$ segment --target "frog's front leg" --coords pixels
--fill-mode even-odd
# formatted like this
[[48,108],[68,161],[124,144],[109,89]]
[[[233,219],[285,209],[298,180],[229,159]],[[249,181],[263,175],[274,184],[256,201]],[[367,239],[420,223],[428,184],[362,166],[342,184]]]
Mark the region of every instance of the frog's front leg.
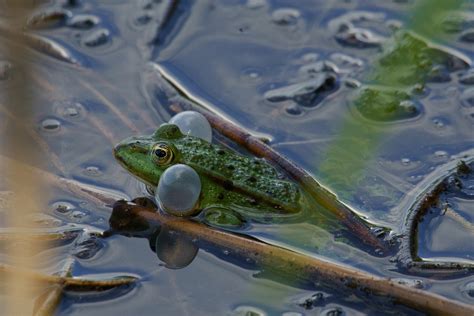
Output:
[[213,205],[215,206],[210,206],[206,208],[202,211],[202,217],[205,223],[211,226],[222,228],[238,228],[244,225],[245,221],[240,214],[228,207],[219,205]]

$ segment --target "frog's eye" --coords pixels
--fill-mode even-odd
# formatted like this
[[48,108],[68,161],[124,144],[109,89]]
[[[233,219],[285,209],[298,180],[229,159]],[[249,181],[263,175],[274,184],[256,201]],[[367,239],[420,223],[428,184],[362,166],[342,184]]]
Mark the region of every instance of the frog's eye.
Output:
[[153,148],[152,152],[152,156],[155,162],[160,165],[166,165],[170,163],[173,159],[174,158],[174,154],[171,148],[167,144],[163,143],[157,143]]

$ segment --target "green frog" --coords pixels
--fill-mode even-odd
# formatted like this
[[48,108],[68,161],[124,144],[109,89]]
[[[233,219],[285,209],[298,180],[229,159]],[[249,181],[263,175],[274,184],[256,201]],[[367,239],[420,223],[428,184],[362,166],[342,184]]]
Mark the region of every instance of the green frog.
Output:
[[182,134],[179,127],[173,124],[162,124],[152,135],[127,138],[114,148],[114,156],[126,170],[153,189],[158,185],[160,177],[167,168],[176,164],[184,164],[194,169],[199,176],[201,184],[201,191],[193,215],[197,215],[210,225],[222,227],[231,227],[243,225],[248,218],[261,222],[274,221],[280,218],[286,219],[302,212],[304,197],[297,184],[285,179],[283,175],[263,159],[241,155],[220,145],[210,143],[197,137]]

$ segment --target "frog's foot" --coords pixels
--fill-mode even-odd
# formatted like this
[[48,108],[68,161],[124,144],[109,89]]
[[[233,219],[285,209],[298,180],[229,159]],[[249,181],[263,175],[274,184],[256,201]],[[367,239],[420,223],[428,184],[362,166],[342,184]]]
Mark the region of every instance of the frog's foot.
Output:
[[157,209],[157,206],[155,202],[151,199],[147,197],[136,197],[138,198],[134,198],[131,202],[132,202],[140,206],[142,206],[148,210],[148,209],[153,211]]
[[227,229],[234,228],[239,228],[245,225],[245,220],[236,212],[229,208],[221,206],[212,206],[203,210],[203,219],[205,223],[211,226]]
[[156,188],[150,185],[146,185],[145,187],[148,194],[150,194],[152,196],[156,195],[155,194]]

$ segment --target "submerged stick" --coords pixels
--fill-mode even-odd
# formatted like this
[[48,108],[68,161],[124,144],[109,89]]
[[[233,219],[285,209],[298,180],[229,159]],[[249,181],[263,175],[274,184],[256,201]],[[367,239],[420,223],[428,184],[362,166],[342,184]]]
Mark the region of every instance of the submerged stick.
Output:
[[117,278],[105,279],[99,280],[78,278],[67,276],[48,275],[38,272],[32,270],[15,267],[3,264],[0,264],[0,275],[13,272],[20,273],[37,282],[55,284],[63,284],[69,288],[77,289],[80,288],[84,291],[87,290],[106,290],[118,286],[131,284],[137,281],[137,278],[132,276],[124,276]]
[[245,148],[253,154],[266,159],[281,168],[303,187],[304,191],[308,194],[319,204],[337,216],[346,227],[366,244],[377,249],[383,250],[387,250],[387,246],[384,242],[373,235],[369,227],[347,206],[338,200],[336,196],[320,184],[307,172],[276,151],[260,139],[252,135],[233,123],[223,119],[216,115],[180,98],[179,101],[179,106],[172,106],[171,110],[177,113],[182,111],[183,107],[187,110],[196,110],[205,116],[213,128],[226,137]]
[[[114,209],[119,209],[121,225],[124,221],[130,223],[139,224],[135,227],[145,227],[143,223],[165,227],[173,231],[184,234],[192,240],[197,240],[219,248],[227,249],[230,253],[250,260],[260,266],[268,267],[274,270],[297,276],[309,280],[323,280],[334,286],[350,288],[352,290],[356,288],[365,293],[369,292],[378,295],[391,298],[397,303],[431,314],[450,315],[474,315],[474,307],[469,305],[451,300],[442,296],[403,285],[390,279],[381,277],[343,265],[308,256],[282,248],[264,243],[257,240],[215,229],[199,223],[158,212],[154,208],[146,207],[124,201],[120,201],[115,204]],[[124,219],[123,214],[127,214],[128,218]]]

